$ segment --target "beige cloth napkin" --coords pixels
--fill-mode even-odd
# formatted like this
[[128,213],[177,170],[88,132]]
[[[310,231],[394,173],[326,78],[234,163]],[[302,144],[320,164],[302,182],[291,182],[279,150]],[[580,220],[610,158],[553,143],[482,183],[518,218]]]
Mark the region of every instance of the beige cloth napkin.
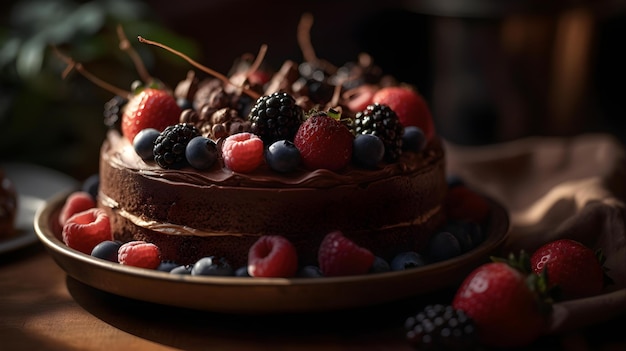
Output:
[[530,253],[544,243],[560,238],[569,238],[577,240],[593,248],[601,248],[607,257],[605,265],[609,270],[608,274],[614,281],[605,294],[594,297],[558,303],[554,307],[547,333],[570,330],[589,324],[602,321],[626,312],[626,152],[624,146],[615,138],[606,134],[586,134],[567,138],[543,137],[531,137],[510,142],[476,147],[461,146],[448,142],[444,142],[447,153],[447,173],[458,175],[467,185],[499,202],[508,210],[511,225],[509,235],[502,248],[502,256],[512,252],[517,253],[522,249]]

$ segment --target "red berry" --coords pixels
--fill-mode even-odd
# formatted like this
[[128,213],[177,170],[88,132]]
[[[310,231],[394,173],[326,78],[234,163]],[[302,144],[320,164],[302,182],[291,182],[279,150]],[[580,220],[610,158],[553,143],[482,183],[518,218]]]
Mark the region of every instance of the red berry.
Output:
[[527,286],[526,276],[516,269],[503,262],[494,262],[481,265],[469,274],[456,292],[452,304],[454,308],[463,310],[470,317],[474,320],[480,342],[488,346],[508,348],[523,346],[532,342],[540,335],[545,324],[545,315],[540,306],[540,300],[537,294]]
[[68,219],[63,227],[62,234],[63,242],[68,246],[81,252],[89,255],[95,246],[104,241],[108,240],[112,240],[112,236],[109,219],[104,210],[95,207],[75,214]]
[[246,173],[256,169],[263,161],[263,151],[264,145],[262,140],[257,135],[246,132],[231,135],[226,138],[222,146],[222,154],[225,166],[235,172]]
[[70,217],[75,214],[86,210],[92,208],[96,207],[96,203],[92,196],[88,192],[82,191],[77,191],[70,194],[67,198],[61,210],[58,219],[59,219],[59,223],[62,227]]
[[487,219],[491,210],[490,204],[485,197],[464,185],[458,185],[448,189],[448,191],[445,202],[445,210],[448,218],[453,219],[471,221],[477,223],[481,223]]
[[132,143],[137,133],[146,128],[153,128],[162,131],[168,126],[173,125],[178,123],[180,118],[181,110],[173,96],[164,90],[149,88],[142,91],[130,99],[125,108],[121,120],[121,124],[122,134]]
[[118,251],[118,261],[120,264],[137,267],[151,269],[156,269],[159,265],[161,261],[161,256],[160,249],[154,244],[143,241],[131,241],[123,244]]
[[263,235],[250,247],[248,258],[248,274],[254,277],[290,277],[294,276],[298,268],[298,259],[295,248],[291,242],[283,236],[269,235]]
[[596,255],[595,251],[579,242],[568,239],[561,239],[547,243],[535,251],[531,257],[531,266],[533,271],[539,274],[545,269],[547,273],[548,282],[551,287],[558,286],[561,298],[566,299],[580,298],[592,296],[600,294],[604,287],[604,272],[602,264]]
[[372,85],[366,84],[350,90],[351,91],[346,92],[346,106],[352,111],[356,113],[365,110],[366,107],[372,103],[374,95],[378,89],[377,85]]
[[299,128],[294,138],[294,143],[300,152],[303,165],[310,170],[321,169],[327,169],[333,171],[339,170],[347,165],[351,159],[354,137],[347,127],[337,120],[323,113],[310,116]]
[[340,276],[364,274],[368,272],[372,265],[375,259],[374,254],[367,249],[359,246],[351,240],[345,237],[341,231],[334,231],[327,234],[324,238],[320,246],[318,254],[318,261],[321,272],[326,276]]
[[391,86],[384,87],[377,91],[372,98],[372,102],[387,105],[396,113],[400,121],[403,126],[417,126],[423,131],[427,140],[431,140],[435,134],[434,124],[430,110],[422,95],[415,90],[405,86]]

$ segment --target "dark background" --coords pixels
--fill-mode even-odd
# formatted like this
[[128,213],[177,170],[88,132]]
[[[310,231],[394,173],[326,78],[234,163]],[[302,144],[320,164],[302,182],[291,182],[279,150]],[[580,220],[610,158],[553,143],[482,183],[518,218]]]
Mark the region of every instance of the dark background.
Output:
[[236,57],[244,53],[256,54],[263,43],[269,45],[265,63],[277,69],[286,58],[302,62],[302,54],[296,40],[296,28],[302,12],[311,12],[315,18],[310,38],[319,57],[338,65],[355,60],[360,52],[368,52],[385,72],[417,87],[429,102],[439,134],[450,142],[467,145],[482,145],[506,141],[533,135],[568,136],[592,132],[611,133],[622,142],[626,141],[625,110],[623,102],[626,54],[622,48],[626,31],[626,1],[553,1],[548,8],[542,1],[394,1],[208,1],[192,0],[179,2],[163,1],[30,1],[22,0],[2,4],[0,40],[0,161],[33,162],[57,169],[81,179],[97,171],[99,148],[106,130],[102,117],[103,104],[113,95],[74,73],[64,80],[60,76],[65,66],[49,49],[52,43],[104,80],[125,89],[138,77],[127,56],[117,49],[116,25],[120,23],[153,75],[173,86],[193,67],[181,59],[158,48],[136,43],[135,36],[140,35],[174,47],[214,70],[227,73]]

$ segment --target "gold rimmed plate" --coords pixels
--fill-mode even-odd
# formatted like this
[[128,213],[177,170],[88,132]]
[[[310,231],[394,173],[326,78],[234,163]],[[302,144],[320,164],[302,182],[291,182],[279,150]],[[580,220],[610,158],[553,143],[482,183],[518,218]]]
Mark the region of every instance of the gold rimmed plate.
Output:
[[225,313],[260,314],[315,312],[337,310],[370,306],[386,303],[436,291],[458,283],[473,269],[488,260],[490,255],[494,254],[505,240],[509,227],[508,215],[502,206],[492,201],[490,217],[486,229],[486,240],[475,248],[455,258],[409,270],[342,277],[304,278],[275,278],[219,277],[180,275],[122,265],[95,258],[67,247],[55,233],[59,232],[57,216],[68,194],[61,194],[48,200],[36,213],[34,222],[35,230],[40,240],[59,266],[75,279],[95,288],[125,297],[171,306]]

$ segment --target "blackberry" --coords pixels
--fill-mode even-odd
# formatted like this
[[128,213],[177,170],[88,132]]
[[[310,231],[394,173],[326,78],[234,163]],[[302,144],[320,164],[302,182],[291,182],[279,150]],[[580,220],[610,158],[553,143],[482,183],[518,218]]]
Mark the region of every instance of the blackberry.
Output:
[[181,168],[187,164],[185,153],[186,147],[190,140],[200,135],[199,131],[194,125],[187,123],[179,123],[179,124],[168,126],[157,138],[154,143],[154,147],[153,151],[155,160],[160,167],[164,168]]
[[296,104],[294,97],[284,92],[276,92],[268,96],[263,96],[258,99],[252,108],[249,115],[249,119],[251,123],[251,132],[259,136],[267,146],[271,145],[274,141],[283,140],[287,140],[292,141],[297,131],[304,119],[304,113],[302,108]]
[[105,126],[110,127],[114,127],[121,117],[122,107],[127,103],[127,99],[123,98],[122,96],[116,95],[104,104],[104,108],[103,112],[104,122]]
[[395,161],[402,154],[402,139],[404,128],[401,124],[395,112],[389,106],[376,103],[370,105],[363,111],[357,113],[355,117],[354,128],[356,134],[372,134],[377,136],[382,140],[385,147],[385,160],[389,162]]
[[416,349],[421,350],[471,350],[477,348],[478,344],[475,325],[472,319],[465,314],[462,310],[456,309],[449,305],[436,304],[434,305],[428,305],[421,311],[415,315],[408,317],[405,322],[406,338],[409,343]]

